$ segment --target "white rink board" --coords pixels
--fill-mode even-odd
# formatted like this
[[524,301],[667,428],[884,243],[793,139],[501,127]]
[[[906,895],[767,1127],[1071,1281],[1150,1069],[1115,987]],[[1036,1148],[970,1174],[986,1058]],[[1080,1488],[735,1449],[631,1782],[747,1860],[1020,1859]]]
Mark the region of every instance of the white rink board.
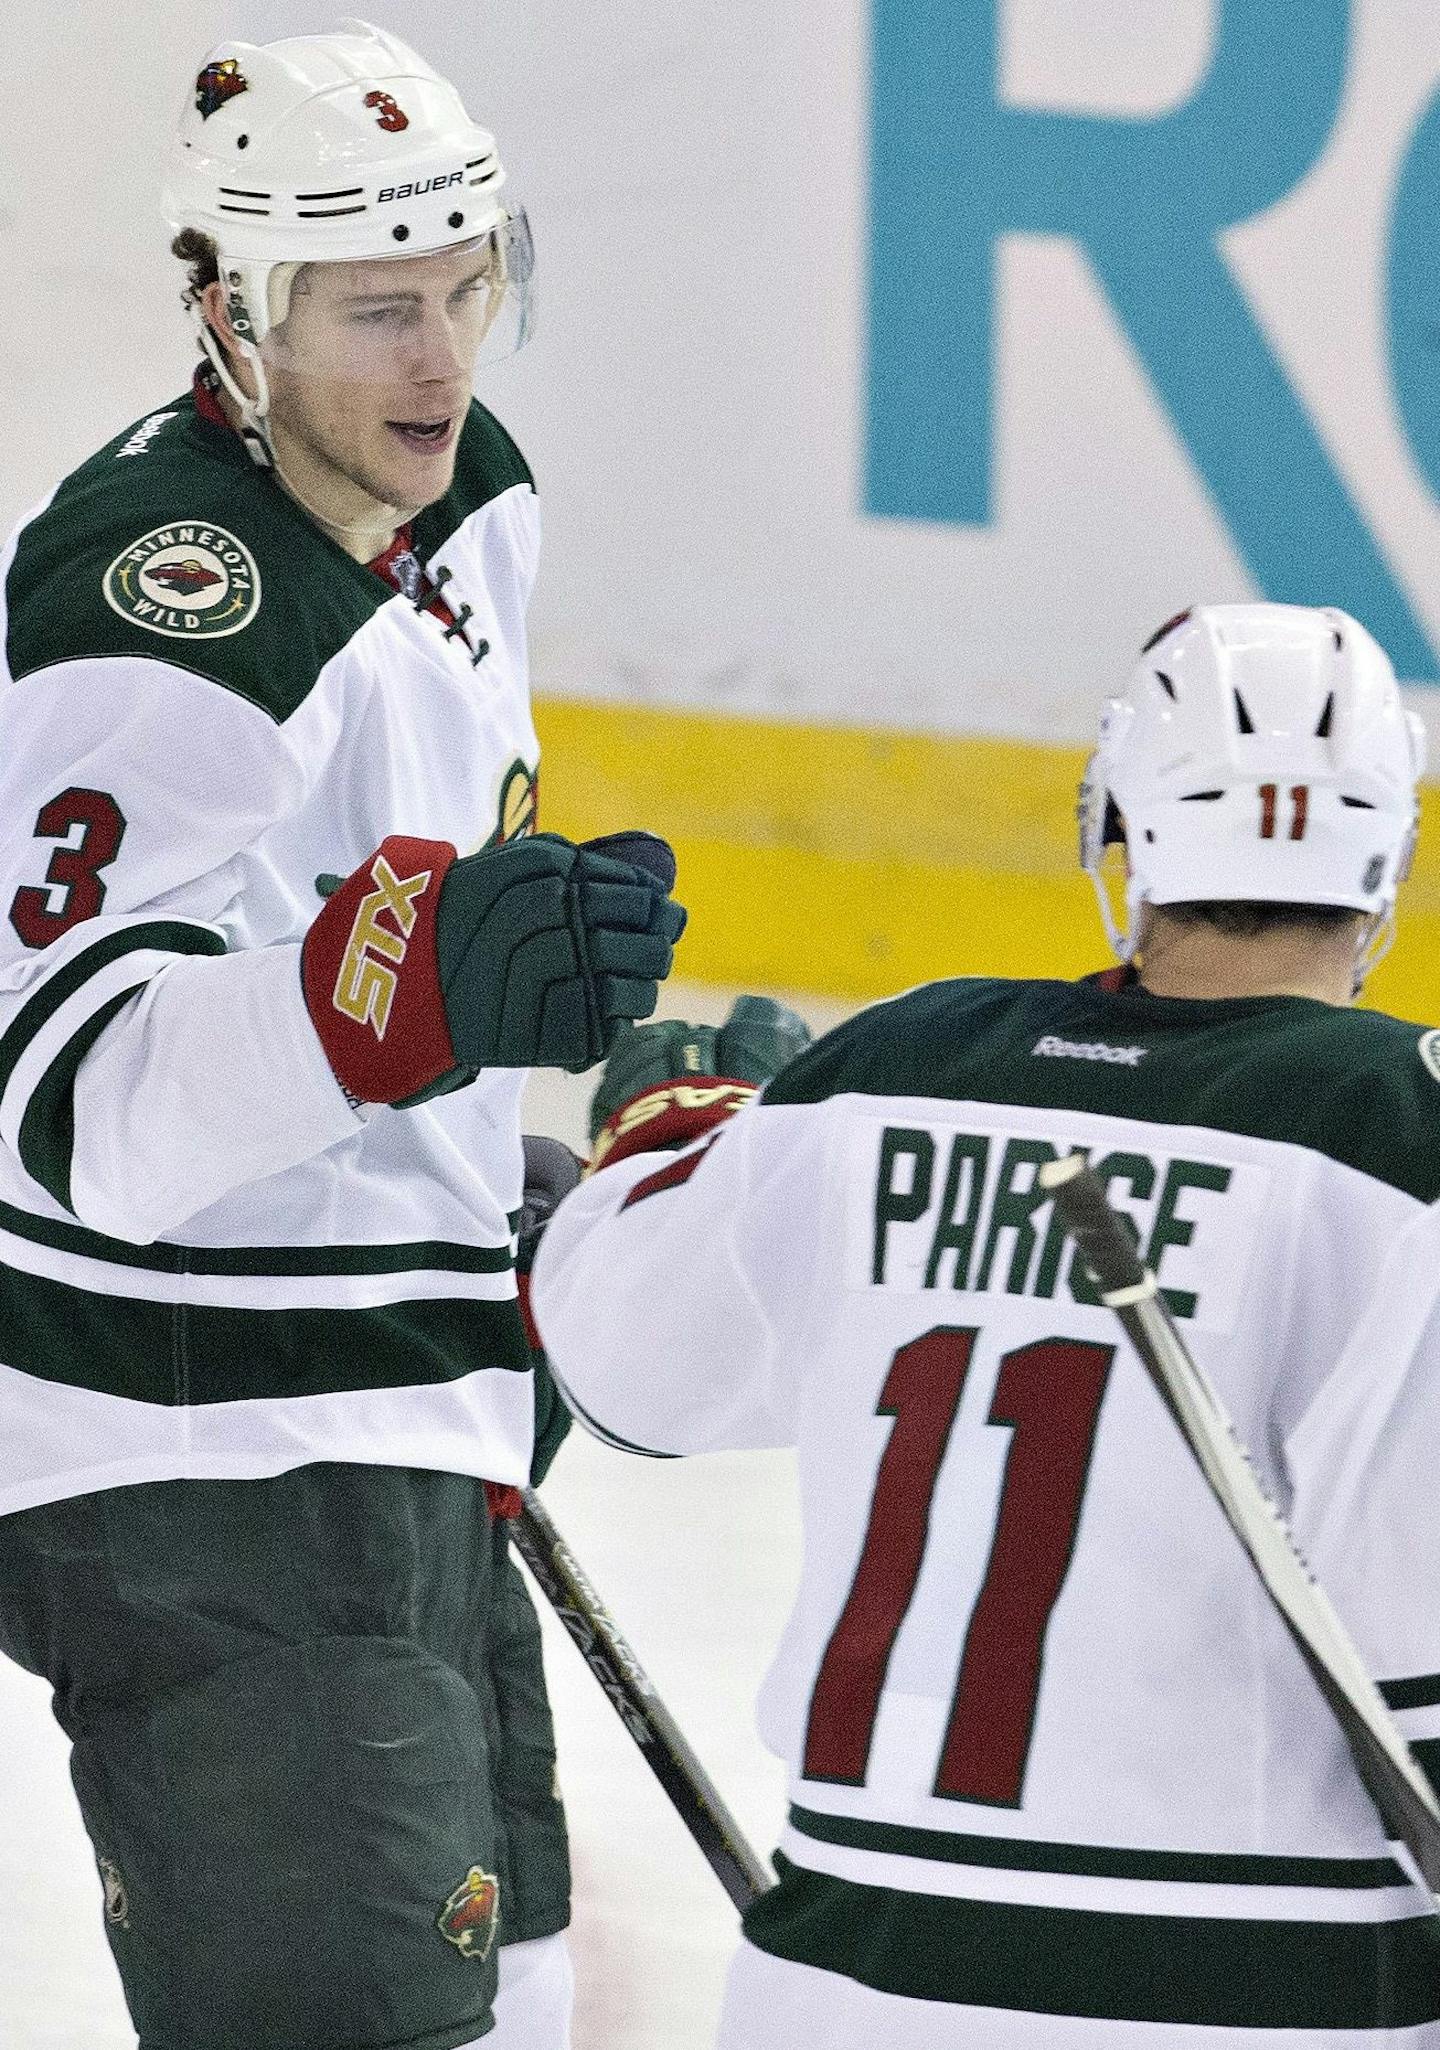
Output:
[[[451,72],[496,137],[536,225],[540,319],[532,347],[484,376],[481,390],[528,452],[546,505],[547,541],[532,623],[540,690],[828,723],[1079,740],[1146,634],[1183,604],[1260,596],[1346,604],[1390,647],[1405,678],[1440,676],[1440,386],[1432,359],[1440,283],[1428,224],[1440,199],[1440,9],[1425,0],[913,0],[735,0],[723,9],[634,0],[622,8],[366,0],[374,16]],[[156,198],[167,126],[209,45],[329,28],[334,0],[146,0],[142,35],[123,10],[11,0],[1,147],[0,525],[115,429],[168,400],[192,358]],[[1136,139],[1149,152],[1130,211],[1106,164],[1133,171]],[[1098,187],[1117,202],[1085,221],[1076,196]],[[918,158],[936,167],[933,196],[902,169]]]

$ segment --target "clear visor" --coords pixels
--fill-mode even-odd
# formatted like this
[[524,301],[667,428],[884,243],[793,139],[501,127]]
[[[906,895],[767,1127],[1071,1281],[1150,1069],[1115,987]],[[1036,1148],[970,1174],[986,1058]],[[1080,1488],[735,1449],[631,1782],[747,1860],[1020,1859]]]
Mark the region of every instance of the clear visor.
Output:
[[534,320],[534,260],[528,221],[522,209],[482,237],[432,252],[367,260],[307,264],[271,275],[271,326],[259,349],[270,382],[288,378],[392,388],[403,418],[448,418],[447,408],[467,402],[477,366],[511,356],[529,340]]

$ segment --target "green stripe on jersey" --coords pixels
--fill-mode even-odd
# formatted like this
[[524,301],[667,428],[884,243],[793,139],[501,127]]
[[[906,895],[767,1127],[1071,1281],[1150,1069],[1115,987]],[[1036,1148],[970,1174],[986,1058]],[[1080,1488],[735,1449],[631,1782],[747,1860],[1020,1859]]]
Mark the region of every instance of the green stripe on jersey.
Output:
[[1429,1203],[1440,1197],[1440,1068],[1422,1028],[1381,1014],[1292,997],[1199,1001],[1155,997],[1137,986],[1109,992],[1094,981],[968,979],[936,982],[856,1015],[789,1063],[762,1093],[761,1105],[816,1104],[842,1094],[938,1099],[1079,1111],[1144,1122],[1205,1128],[1303,1147]]
[[119,992],[90,1016],[46,1069],[30,1095],[18,1130],[18,1149],[25,1171],[66,1210],[72,1210],[71,1177],[74,1142],[74,1084],[80,1065],[111,1020],[144,985],[144,980]]
[[315,1246],[260,1246],[225,1248],[194,1248],[159,1242],[141,1246],[112,1238],[81,1226],[42,1219],[9,1203],[0,1202],[0,1229],[76,1257],[157,1273],[242,1277],[327,1277],[427,1271],[462,1273],[496,1273],[509,1271],[515,1263],[511,1246],[481,1246],[438,1241],[422,1241]]
[[817,1840],[864,1850],[963,1865],[1109,1878],[1210,1884],[1372,1889],[1406,1885],[1403,1870],[1390,1857],[1334,1858],[1159,1851],[1106,1846],[1055,1843],[899,1826],[792,1806],[789,1818],[794,1829]]
[[127,953],[156,950],[181,955],[217,955],[227,952],[223,937],[207,927],[181,920],[150,920],[106,932],[45,978],[16,1014],[0,1039],[0,1095],[8,1086],[16,1066],[37,1033],[64,1003],[77,994],[97,973]]
[[[16,1067],[35,1038],[59,1010],[110,964],[134,953],[158,951],[180,956],[217,955],[227,951],[222,936],[206,927],[180,920],[151,920],[106,932],[48,976],[21,1007],[0,1039],[0,1095],[10,1086]],[[74,1140],[73,1089],[78,1068],[109,1022],[144,985],[147,977],[139,974],[136,981],[89,1012],[52,1059],[33,1088],[19,1120],[18,1149],[25,1171],[66,1210],[71,1209],[71,1174]]]
[[1117,1913],[944,1898],[844,1880],[803,1868],[777,1853],[778,1885],[748,1908],[742,1921],[747,1939],[771,1955],[840,1974],[877,1990],[910,1998],[1056,2015],[1218,2028],[1398,2030],[1440,2021],[1440,1919],[1430,1913],[1384,1923],[1304,1922]]
[[485,1367],[526,1373],[532,1364],[516,1300],[416,1299],[369,1308],[288,1308],[273,1311],[145,1301],[80,1289],[12,1268],[0,1268],[0,1362],[41,1379],[140,1401],[171,1405],[301,1396],[447,1382]]

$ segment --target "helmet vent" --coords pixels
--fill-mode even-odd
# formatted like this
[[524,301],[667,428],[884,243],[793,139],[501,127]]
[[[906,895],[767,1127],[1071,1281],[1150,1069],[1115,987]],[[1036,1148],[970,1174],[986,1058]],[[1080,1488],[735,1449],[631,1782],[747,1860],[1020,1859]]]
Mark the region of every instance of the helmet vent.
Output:
[[1226,793],[1220,789],[1214,789],[1188,793],[1180,801],[1189,802],[1212,802],[1221,800]]
[[297,193],[297,203],[303,204],[363,197],[364,186],[357,188],[348,188],[309,193]]
[[486,171],[481,175],[473,178],[469,181],[472,187],[483,186],[493,181],[498,174],[498,165],[492,164],[491,168]]
[[1232,692],[1240,733],[1244,735],[1253,735],[1255,728],[1243,699],[1237,689]]
[[297,219],[331,219],[351,216],[366,212],[368,207],[363,203],[359,206],[325,209],[303,208],[297,209]]
[[1177,698],[1176,690],[1171,678],[1165,673],[1156,669],[1153,673],[1157,681],[1174,702]]
[[254,199],[268,201],[274,196],[269,192],[239,188],[230,188],[221,186],[219,190],[228,197]]
[[221,202],[217,210],[229,214],[242,215],[266,218],[270,218],[271,210],[267,207],[243,207]]
[[1316,737],[1329,738],[1334,707],[1334,695],[1333,691],[1327,695],[1323,710],[1315,731]]
[[1375,804],[1361,798],[1341,794],[1340,802],[1347,808],[1376,810]]

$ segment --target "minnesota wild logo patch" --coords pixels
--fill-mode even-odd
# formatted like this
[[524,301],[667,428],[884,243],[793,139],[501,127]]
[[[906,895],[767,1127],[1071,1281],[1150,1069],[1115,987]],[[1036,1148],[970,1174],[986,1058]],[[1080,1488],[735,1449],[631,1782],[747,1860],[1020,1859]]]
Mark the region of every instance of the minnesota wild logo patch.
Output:
[[201,522],[178,522],[152,530],[128,546],[112,563],[104,575],[104,595],[112,610],[149,631],[177,638],[215,638],[239,632],[250,623],[261,603],[260,575],[253,555],[239,540],[223,529]]
[[489,1954],[495,1940],[499,1905],[499,1884],[496,1876],[487,1874],[480,1865],[473,1865],[463,1880],[448,1897],[436,1920],[439,1931],[465,1958],[483,1961]]

